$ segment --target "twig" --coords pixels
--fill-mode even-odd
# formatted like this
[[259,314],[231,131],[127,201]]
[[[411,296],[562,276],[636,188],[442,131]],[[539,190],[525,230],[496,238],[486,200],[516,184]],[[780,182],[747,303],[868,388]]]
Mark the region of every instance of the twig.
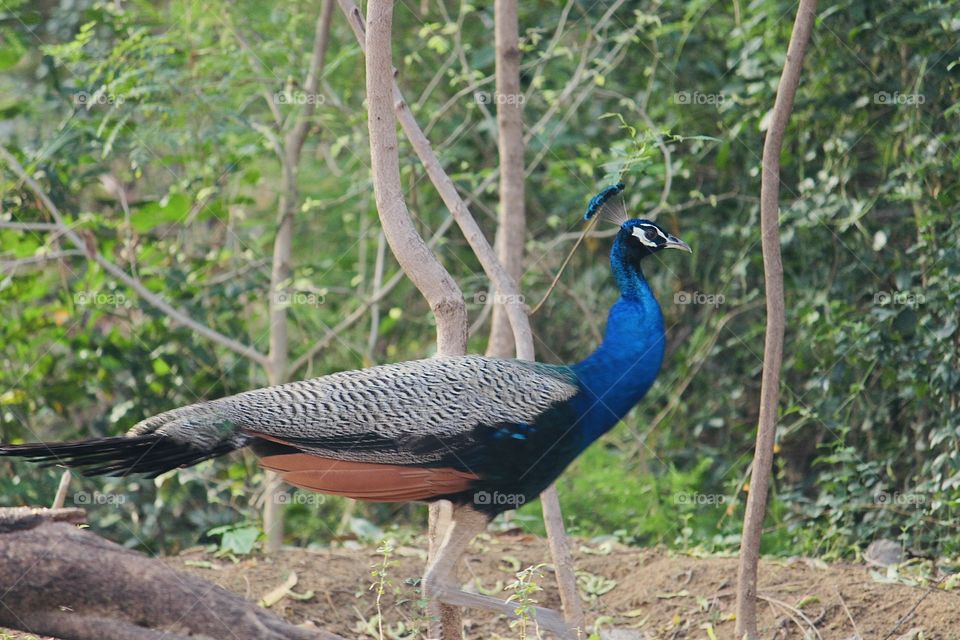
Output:
[[69,257],[86,256],[86,252],[78,250],[63,250],[14,260],[4,261],[0,261],[0,272],[7,273],[16,271],[19,267],[42,263],[54,260],[58,260]]
[[671,192],[673,179],[672,156],[669,148],[665,143],[661,135],[657,132],[655,124],[648,114],[645,107],[639,106],[639,113],[647,127],[655,137],[655,144],[660,150],[663,157],[664,165],[664,182],[658,204],[647,213],[652,217],[658,215],[667,205],[669,196]]
[[557,46],[562,38],[567,21],[570,13],[575,4],[575,0],[568,0],[564,6],[559,18],[552,37],[544,51],[537,59],[537,65],[528,84],[528,89],[524,96],[524,103],[529,102],[535,89],[540,85],[547,63],[553,56]]
[[66,469],[62,474],[54,500],[51,509],[60,509],[64,506],[66,495],[71,479],[71,473],[69,469]]
[[374,358],[374,354],[379,333],[380,321],[380,306],[378,296],[383,284],[384,269],[386,246],[386,240],[382,230],[378,235],[377,250],[375,260],[373,279],[373,297],[378,299],[370,305],[370,328],[368,336],[366,354],[367,360],[372,363]]
[[54,231],[60,228],[56,223],[34,222],[22,222],[0,221],[0,229],[8,229],[26,231]]
[[762,594],[758,594],[757,599],[765,601],[773,605],[781,607],[791,618],[802,632],[804,627],[796,620],[795,616],[803,620],[810,628],[818,639],[822,640],[822,637],[813,621],[801,610],[783,601]]
[[746,505],[738,569],[735,634],[737,638],[747,637],[751,639],[758,637],[756,615],[757,581],[760,547],[774,448],[785,325],[783,269],[780,251],[778,207],[780,178],[780,155],[785,131],[792,109],[805,53],[815,18],[816,0],[801,0],[794,25],[773,109],[773,114],[763,148],[761,187],[761,233],[767,308],[767,319],[760,398],[760,408],[751,486]]
[[[138,276],[134,250],[135,244],[134,232],[132,224],[132,215],[127,194],[127,189],[123,182],[111,174],[103,174],[100,178],[101,185],[109,192],[117,198],[124,214],[124,222],[123,229],[124,233],[123,244],[123,250],[126,252],[130,270],[134,276]],[[188,221],[192,219],[196,212],[206,206],[206,202],[196,202],[187,217]]]
[[552,104],[530,128],[525,136],[524,142],[528,144],[545,126],[553,117],[562,105],[570,105],[569,99],[573,92],[581,83],[591,61],[596,61],[600,48],[591,48],[591,42],[598,32],[615,14],[625,0],[618,0],[612,4],[591,29],[587,36],[586,42],[579,46],[581,54],[578,64],[571,76]]
[[687,374],[678,385],[671,385],[670,398],[651,421],[641,437],[637,438],[637,445],[629,455],[634,456],[644,447],[647,440],[666,417],[680,405],[684,393],[708,359],[722,332],[728,323],[741,314],[754,310],[758,305],[759,301],[752,301],[723,316],[718,320],[713,334],[691,358],[692,364]]
[[236,268],[209,277],[199,284],[204,287],[212,287],[229,282],[251,271],[260,269],[268,263],[267,258],[257,258],[249,261]]
[[838,587],[834,586],[834,589],[841,604],[853,628],[856,640],[863,640],[863,637],[860,632],[858,626],[853,617]]
[[[260,60],[247,40],[232,23],[228,16],[225,20],[225,24],[229,27],[241,48],[247,56],[249,62],[261,76],[267,77],[269,73]],[[283,126],[283,117],[275,100],[266,86],[260,88],[260,93],[267,105],[273,117],[275,126],[279,128]]]
[[[911,618],[922,602],[932,593],[936,591],[935,587],[930,586],[923,594],[902,617],[900,617],[896,624],[883,638],[882,640],[889,640],[902,625],[906,621]],[[937,585],[943,580],[941,579],[936,581]]]
[[592,230],[600,217],[594,217],[589,223],[587,227],[580,233],[575,244],[568,253],[557,272],[551,283],[541,299],[530,311],[530,316],[538,312],[557,285],[566,267],[572,258],[579,246]]

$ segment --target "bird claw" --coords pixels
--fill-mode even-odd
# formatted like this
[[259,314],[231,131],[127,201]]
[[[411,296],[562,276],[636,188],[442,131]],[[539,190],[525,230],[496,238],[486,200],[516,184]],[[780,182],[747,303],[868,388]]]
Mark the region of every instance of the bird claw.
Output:
[[[469,593],[447,585],[432,585],[428,584],[428,588],[424,591],[428,598],[433,597],[440,601],[453,606],[478,608],[495,611],[516,618],[518,615],[514,606],[507,602],[498,598]],[[562,640],[578,640],[580,633],[566,622],[558,611],[551,609],[533,606],[532,613],[538,627],[543,630],[551,633]]]

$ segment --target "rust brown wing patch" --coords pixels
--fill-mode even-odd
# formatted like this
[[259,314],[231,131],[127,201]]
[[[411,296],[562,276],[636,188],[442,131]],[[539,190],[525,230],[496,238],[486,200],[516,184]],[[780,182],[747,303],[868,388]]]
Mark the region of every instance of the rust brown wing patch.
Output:
[[260,465],[279,474],[284,481],[295,486],[319,492],[363,500],[387,502],[401,502],[423,500],[468,490],[477,476],[449,468],[421,468],[398,465],[342,461],[304,453],[286,453],[260,457]]

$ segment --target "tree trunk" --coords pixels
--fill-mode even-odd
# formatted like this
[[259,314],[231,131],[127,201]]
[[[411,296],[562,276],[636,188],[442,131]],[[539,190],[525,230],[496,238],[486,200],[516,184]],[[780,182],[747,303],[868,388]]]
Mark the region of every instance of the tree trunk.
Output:
[[4,606],[0,607],[0,626],[68,640],[180,640],[200,636],[214,640],[253,638],[268,640],[335,640],[340,636],[291,625],[259,606],[195,576],[178,572],[163,563],[122,547],[76,526],[87,519],[81,509],[56,509],[1,508],[0,517],[0,581]]
[[[398,144],[396,132],[395,95],[398,91],[394,84],[391,45],[393,0],[370,0],[367,11],[366,50],[366,80],[368,111],[368,124],[371,148],[371,168],[378,212],[388,242],[401,267],[429,303],[437,321],[437,355],[459,355],[466,353],[467,331],[467,314],[463,296],[457,284],[432,253],[414,226],[404,201],[399,167]],[[429,602],[430,638],[458,638],[462,636],[460,614],[457,608]],[[445,528],[442,514],[449,504],[431,504],[429,530],[431,551],[437,548],[439,538]]]
[[[523,272],[523,258],[526,229],[524,193],[524,150],[520,72],[519,26],[516,0],[495,0],[496,86],[494,100],[497,112],[500,184],[498,222],[496,237],[497,257],[512,280],[518,285]],[[494,304],[487,355],[498,357],[511,357],[515,348],[515,341],[506,308],[512,301],[504,299],[499,291],[494,295],[491,291],[487,301]]]

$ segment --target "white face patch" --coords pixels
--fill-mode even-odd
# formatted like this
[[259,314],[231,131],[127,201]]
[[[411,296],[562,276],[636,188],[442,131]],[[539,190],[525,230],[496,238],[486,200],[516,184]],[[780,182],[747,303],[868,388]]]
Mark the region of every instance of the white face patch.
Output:
[[631,231],[632,235],[638,238],[642,244],[648,247],[655,248],[660,246],[655,239],[649,239],[646,234],[648,230],[654,230],[659,238],[662,238],[663,242],[667,242],[667,238],[658,227],[650,225],[637,225]]

